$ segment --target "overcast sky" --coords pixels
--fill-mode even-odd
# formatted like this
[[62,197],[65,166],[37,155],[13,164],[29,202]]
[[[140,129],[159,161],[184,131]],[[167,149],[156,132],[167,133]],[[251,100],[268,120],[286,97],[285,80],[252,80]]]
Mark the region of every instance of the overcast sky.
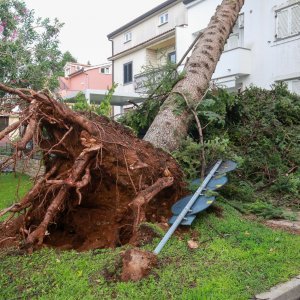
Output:
[[60,35],[61,49],[63,51],[69,50],[78,61],[86,64],[88,60],[93,64],[105,63],[111,54],[111,44],[108,40],[106,35],[118,28],[147,11],[165,1],[165,0],[96,0],[85,0],[81,1],[63,0],[24,0],[29,9],[34,9],[36,16],[53,18],[57,17],[61,22],[65,23]]

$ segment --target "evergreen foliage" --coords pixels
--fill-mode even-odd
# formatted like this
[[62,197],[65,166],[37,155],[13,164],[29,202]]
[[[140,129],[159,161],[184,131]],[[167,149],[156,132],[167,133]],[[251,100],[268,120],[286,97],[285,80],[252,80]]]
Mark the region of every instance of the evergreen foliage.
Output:
[[[300,207],[300,97],[289,92],[284,84],[273,85],[271,91],[255,87],[251,87],[238,94],[229,93],[221,89],[212,89],[196,109],[203,129],[204,139],[204,145],[199,144],[199,138],[197,129],[195,124],[190,128],[189,135],[180,148],[172,154],[181,166],[188,180],[198,177],[201,166],[200,151],[204,146],[207,165],[211,165],[219,158],[236,160],[239,164],[239,169],[232,173],[230,183],[223,188],[222,194],[226,199],[231,200],[233,204],[246,211],[256,213],[260,210],[261,216],[269,218],[270,216],[281,217],[285,215],[274,206],[283,206]],[[134,130],[139,133],[147,130],[148,123],[142,123],[147,114],[146,107],[150,104],[146,102],[143,107],[143,114],[131,112],[131,116],[134,120]]]
[[71,102],[75,103],[72,108],[77,111],[86,112],[93,112],[97,114],[98,115],[110,116],[111,112],[111,107],[110,102],[113,95],[116,87],[118,85],[114,84],[112,86],[102,100],[99,105],[97,104],[89,104],[85,97],[84,93],[83,92],[79,92],[74,98],[68,99],[68,102],[73,103]]
[[[204,129],[204,146],[207,160],[210,165],[219,158],[236,160],[239,164],[239,170],[233,174],[231,183],[224,188],[224,194],[227,198],[245,202],[271,202],[277,205],[284,205],[300,207],[300,172],[299,168],[300,160],[300,97],[289,92],[284,84],[274,85],[271,91],[254,87],[250,87],[238,95],[230,94],[223,90],[217,90],[209,92],[207,97],[198,107],[199,118]],[[195,128],[191,128],[190,133],[194,140],[190,138],[182,144],[182,148],[175,152],[174,156],[182,166],[188,178],[193,178],[195,173],[194,167],[200,156],[195,149],[196,145],[200,151],[201,145],[197,144],[197,134]],[[200,164],[196,170],[199,174]],[[190,160],[187,166],[186,160]]]
[[175,64],[169,62],[164,66],[159,68],[151,66],[144,67],[143,72],[143,93],[149,96],[147,100],[143,102],[140,106],[134,109],[129,111],[117,120],[124,125],[128,126],[133,129],[137,136],[142,138],[153,121],[159,110],[162,104],[168,95],[168,94],[173,87],[179,80],[183,78],[184,74],[183,73],[179,74],[177,73]]

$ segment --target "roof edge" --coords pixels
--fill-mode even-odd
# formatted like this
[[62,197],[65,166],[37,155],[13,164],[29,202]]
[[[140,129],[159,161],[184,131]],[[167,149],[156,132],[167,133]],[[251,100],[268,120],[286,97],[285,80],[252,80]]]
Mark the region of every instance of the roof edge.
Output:
[[196,0],[183,0],[183,4],[185,4],[185,5],[195,1]]

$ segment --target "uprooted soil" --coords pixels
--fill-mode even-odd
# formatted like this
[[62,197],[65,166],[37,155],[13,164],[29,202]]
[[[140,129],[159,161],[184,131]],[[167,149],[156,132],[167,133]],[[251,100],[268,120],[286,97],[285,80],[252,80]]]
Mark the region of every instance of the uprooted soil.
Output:
[[[46,170],[45,175],[36,181],[32,189],[18,204],[11,207],[5,212],[20,215],[6,224],[0,226],[0,248],[13,244],[18,244],[32,250],[45,246],[82,251],[99,248],[116,247],[134,240],[139,224],[146,221],[153,222],[163,222],[170,216],[171,206],[186,193],[181,171],[174,159],[167,153],[138,138],[128,129],[105,117],[97,117],[91,114],[83,116],[73,111],[44,94],[32,92],[24,94],[17,93],[28,103],[28,108],[22,116],[18,125],[26,129],[23,138],[16,145],[17,151],[14,159],[18,159],[19,152],[26,148],[28,141],[33,140],[37,149],[41,149]],[[4,136],[0,131],[0,140]],[[12,94],[17,90],[9,90]]]

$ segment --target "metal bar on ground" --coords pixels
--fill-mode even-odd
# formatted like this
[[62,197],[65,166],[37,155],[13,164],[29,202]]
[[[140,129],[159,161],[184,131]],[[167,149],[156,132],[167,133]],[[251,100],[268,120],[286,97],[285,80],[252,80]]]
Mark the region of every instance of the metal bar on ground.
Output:
[[209,173],[195,193],[186,206],[178,216],[176,220],[173,224],[160,242],[157,246],[154,251],[155,254],[159,254],[165,245],[177,228],[197,199],[206,186],[217,170],[221,164],[223,160],[219,160],[214,166]]

